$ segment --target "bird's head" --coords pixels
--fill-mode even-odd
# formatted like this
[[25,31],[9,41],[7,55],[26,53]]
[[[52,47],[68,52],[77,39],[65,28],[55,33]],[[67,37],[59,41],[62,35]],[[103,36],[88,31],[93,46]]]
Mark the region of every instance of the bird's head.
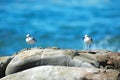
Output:
[[89,37],[87,34],[83,37]]
[[31,36],[32,35],[28,34],[27,33],[26,38]]

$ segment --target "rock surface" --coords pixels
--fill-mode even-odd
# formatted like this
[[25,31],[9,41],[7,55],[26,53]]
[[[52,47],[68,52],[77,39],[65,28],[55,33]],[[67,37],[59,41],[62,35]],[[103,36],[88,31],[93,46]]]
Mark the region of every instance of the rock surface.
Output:
[[76,52],[71,50],[67,50],[55,49],[50,49],[52,48],[44,49],[34,48],[30,50],[24,50],[19,52],[18,55],[15,56],[11,61],[7,67],[6,71],[6,75],[7,75],[18,72],[24,70],[34,67],[44,65],[52,65],[57,66],[55,65],[64,66],[79,67],[88,67],[90,68],[97,67],[100,65],[95,61],[97,60],[95,56],[96,55],[91,54],[87,54],[83,55],[85,54],[79,56],[79,59],[76,59],[74,58],[76,53],[78,52],[76,50]]
[[0,57],[0,78],[5,76],[5,71],[8,64],[12,58],[11,56],[8,56],[4,57]]
[[108,70],[104,71],[100,69],[92,68],[85,68],[71,67],[55,66],[40,66],[42,67],[37,67],[26,70],[15,74],[9,75],[1,79],[0,80],[117,80],[117,75],[118,77],[119,72],[114,70]]
[[[20,51],[11,58],[6,58],[5,61],[5,63],[3,59],[4,64],[7,64],[5,65],[6,66],[0,67],[1,73],[0,71],[0,76],[3,77],[1,80],[13,80],[21,78],[19,79],[22,80],[57,80],[120,80],[120,53],[116,52],[112,52],[107,50],[95,50],[85,51],[75,50],[65,49],[65,50],[57,48],[44,48],[46,49],[38,48],[32,48],[30,49],[25,49]],[[2,61],[2,57],[1,59],[0,61]],[[1,63],[0,66],[3,66],[2,65]],[[38,68],[38,72],[37,70]],[[5,75],[6,73],[6,77]],[[102,77],[103,75],[103,79]],[[72,73],[73,72],[75,73]],[[58,73],[60,74],[57,74]]]

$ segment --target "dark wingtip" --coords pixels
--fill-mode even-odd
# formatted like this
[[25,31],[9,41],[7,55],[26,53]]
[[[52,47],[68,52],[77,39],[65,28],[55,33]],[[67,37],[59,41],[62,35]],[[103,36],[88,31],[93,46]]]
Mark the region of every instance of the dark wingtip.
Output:
[[92,43],[93,41],[93,39],[91,38]]

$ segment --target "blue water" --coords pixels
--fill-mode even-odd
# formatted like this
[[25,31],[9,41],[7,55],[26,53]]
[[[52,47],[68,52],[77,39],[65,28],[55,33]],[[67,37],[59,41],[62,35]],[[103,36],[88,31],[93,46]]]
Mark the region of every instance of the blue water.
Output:
[[120,9],[119,4],[120,6],[120,0],[0,0],[0,56],[9,55],[11,55],[20,50],[29,47],[29,46],[25,41],[25,36],[28,32],[29,33],[34,36],[37,40],[37,42],[35,46],[44,48],[47,47],[56,46],[60,48],[67,49],[83,50],[84,48],[84,44],[82,39],[85,34],[89,34],[94,40],[94,42],[91,48],[92,49],[107,49],[113,51],[120,51]]

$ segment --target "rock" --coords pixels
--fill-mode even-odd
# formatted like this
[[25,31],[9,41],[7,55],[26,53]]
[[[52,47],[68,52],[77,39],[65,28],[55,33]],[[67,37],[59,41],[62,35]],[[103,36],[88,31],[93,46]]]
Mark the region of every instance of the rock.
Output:
[[[45,60],[49,60],[49,61],[49,64],[53,64],[53,63],[56,59],[58,61],[55,57],[55,59],[54,61],[53,59],[48,57],[54,57],[64,56],[64,55],[70,58],[71,57],[74,55],[72,51],[70,50],[64,50],[60,49],[62,50],[56,49],[51,49],[49,48],[47,49],[33,48],[29,50],[26,49],[19,52],[18,53],[11,61],[10,64],[9,63],[6,69],[6,75],[14,73],[20,71],[33,67],[38,66],[40,66],[48,63],[46,63],[47,61]],[[60,59],[59,62],[54,63],[54,64],[58,65],[56,64],[61,64],[62,66],[61,62],[62,62]],[[63,62],[65,60],[67,59],[63,59]],[[53,62],[50,62],[51,61],[53,61]],[[51,59],[53,60],[50,60]]]
[[97,62],[99,62],[101,66],[105,67],[108,66],[112,66],[112,68],[117,69],[120,71],[120,53],[115,52],[117,53],[115,53],[111,52],[107,54],[104,54],[100,55],[100,54],[95,56],[97,56]]
[[[93,61],[92,60],[98,60],[91,54],[85,54],[87,55],[81,54],[77,56],[82,56],[80,57],[84,59],[82,60],[79,59],[79,60],[72,58],[76,56],[76,52],[77,54],[78,52],[74,50],[75,51],[71,50],[65,50],[53,48],[54,49],[50,48],[42,49],[37,48],[33,48],[29,50],[23,50],[18,53],[11,61],[7,67],[6,70],[6,75],[12,74],[17,72],[25,70],[33,67],[45,65],[51,65],[58,66],[56,65],[63,66],[78,67],[85,67],[94,68],[99,66],[97,62]],[[87,58],[87,62],[86,60]],[[91,60],[91,63],[90,61]]]
[[72,67],[56,66],[40,66],[38,67],[37,67],[25,70],[24,71],[9,75],[5,77],[0,79],[1,80],[117,80],[118,78],[119,72],[115,70],[109,70],[103,71],[102,69],[90,68],[86,68]]
[[104,50],[102,49],[100,50],[92,50],[90,51],[91,53],[94,52],[97,54],[107,54],[112,52],[108,50]]
[[82,61],[87,62],[93,64],[95,64],[98,68],[99,64],[97,61],[97,58],[95,54],[83,53],[79,53],[79,56],[75,56],[73,59]]
[[101,54],[99,55],[103,54],[107,54],[112,52],[108,50],[104,50],[102,49],[100,50],[78,50],[79,53],[83,53],[96,54]]
[[0,57],[0,78],[5,76],[5,71],[8,64],[11,60],[13,58],[11,56],[7,56],[5,57]]
[[[50,80],[71,80],[119,80],[120,76],[119,71],[120,73],[120,53],[113,52],[105,50],[95,50],[85,51],[75,50],[65,49],[65,50],[54,47],[52,48],[47,48],[43,49],[41,48],[37,48],[25,49],[18,52],[11,61],[7,63],[6,67],[4,69],[4,77],[6,73],[6,78],[2,78],[2,80],[7,80],[7,76],[10,76],[16,79],[19,77],[23,76],[23,77],[23,79],[23,80],[27,80],[30,77],[31,80],[33,80],[33,78],[31,78],[32,74],[34,78],[35,76],[35,80],[39,78],[41,79],[39,80],[49,80],[48,78],[50,75]],[[61,73],[58,69],[66,71],[66,72],[64,75],[63,72],[59,75],[54,73],[53,71],[60,73]],[[34,73],[34,69],[36,71],[37,69],[41,71],[40,73],[38,72]],[[57,76],[58,79],[54,78],[51,77],[53,76]],[[69,70],[75,73],[74,74],[68,71]],[[71,79],[68,77],[68,73],[70,75]],[[46,75],[42,75],[45,74],[47,75],[47,77],[42,77]],[[89,70],[91,70],[93,71],[89,73]],[[60,78],[61,74],[63,78]],[[29,77],[24,77],[25,75]],[[105,78],[100,78],[103,76]],[[49,71],[50,70],[52,70],[52,72]],[[78,71],[78,72],[76,71],[77,69]],[[47,72],[42,72],[45,71]],[[79,75],[76,74],[78,73]],[[41,77],[38,76],[40,75]],[[57,69],[58,71],[56,71]],[[85,71],[85,75],[84,73]],[[48,72],[47,71],[48,69]],[[82,71],[79,71],[80,70]],[[23,75],[22,74],[23,72]],[[54,75],[51,75],[52,74]],[[74,75],[75,74],[77,75]],[[28,75],[31,75],[29,76]],[[74,76],[71,76],[72,75]]]

